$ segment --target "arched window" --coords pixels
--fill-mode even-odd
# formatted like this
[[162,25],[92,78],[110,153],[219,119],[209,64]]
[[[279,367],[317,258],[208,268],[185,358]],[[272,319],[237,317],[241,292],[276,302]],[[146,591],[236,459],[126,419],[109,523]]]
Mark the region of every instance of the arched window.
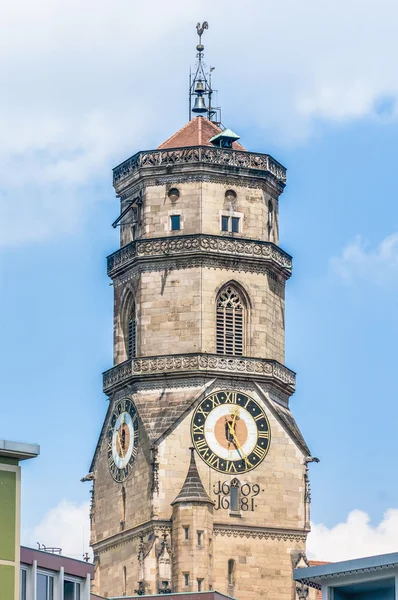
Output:
[[128,330],[127,351],[127,355],[129,359],[136,357],[136,316],[135,303],[131,308],[128,323]]
[[269,231],[272,227],[273,223],[273,204],[271,200],[269,200],[268,203],[268,225]]
[[123,566],[123,596],[126,596],[127,590],[127,573],[126,566]]
[[216,350],[217,354],[234,355],[243,355],[243,340],[245,311],[243,301],[240,294],[232,285],[229,285],[220,292],[217,301],[216,330]]
[[235,560],[233,559],[229,559],[228,562],[228,585],[233,586],[235,583]]
[[230,511],[236,513],[240,511],[239,500],[240,502],[240,484],[239,479],[235,478],[231,480],[230,487]]

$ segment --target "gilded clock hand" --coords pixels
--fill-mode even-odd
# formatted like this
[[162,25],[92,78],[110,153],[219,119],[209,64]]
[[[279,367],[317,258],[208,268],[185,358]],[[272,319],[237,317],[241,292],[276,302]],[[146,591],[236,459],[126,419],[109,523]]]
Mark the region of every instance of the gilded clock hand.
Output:
[[244,461],[245,461],[246,465],[250,467],[253,466],[250,462],[247,457],[244,453],[242,448],[237,438],[233,426],[232,428],[232,424],[227,421],[228,427],[232,436],[233,436],[233,441],[236,448],[239,454]]
[[122,455],[122,459],[124,459],[125,455],[122,441],[120,432],[121,428],[120,426],[119,429],[117,431],[118,440],[119,440],[120,451]]

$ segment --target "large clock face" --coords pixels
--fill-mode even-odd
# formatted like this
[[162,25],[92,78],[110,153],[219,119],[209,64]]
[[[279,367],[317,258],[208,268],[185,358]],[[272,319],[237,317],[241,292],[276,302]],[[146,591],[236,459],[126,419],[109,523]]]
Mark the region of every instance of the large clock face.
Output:
[[129,399],[125,398],[115,404],[108,431],[108,462],[111,475],[116,481],[121,482],[125,480],[130,474],[137,453],[138,445],[138,420],[135,404]]
[[265,457],[268,451],[270,443],[270,428],[268,420],[261,406],[252,398],[241,392],[225,390],[221,390],[204,398],[196,408],[192,420],[191,429],[193,442],[198,453],[207,464],[217,471],[234,474],[246,472],[258,466]]

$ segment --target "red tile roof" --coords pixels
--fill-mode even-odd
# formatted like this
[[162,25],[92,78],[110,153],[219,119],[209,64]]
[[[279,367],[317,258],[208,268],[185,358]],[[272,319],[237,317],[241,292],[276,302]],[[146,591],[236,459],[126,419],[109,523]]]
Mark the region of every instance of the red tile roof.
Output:
[[[190,121],[184,126],[160,145],[159,144],[158,149],[163,149],[183,147],[194,146],[212,146],[209,139],[222,132],[222,129],[204,117],[200,116],[197,116]],[[236,150],[247,150],[238,142],[233,142],[232,147]]]

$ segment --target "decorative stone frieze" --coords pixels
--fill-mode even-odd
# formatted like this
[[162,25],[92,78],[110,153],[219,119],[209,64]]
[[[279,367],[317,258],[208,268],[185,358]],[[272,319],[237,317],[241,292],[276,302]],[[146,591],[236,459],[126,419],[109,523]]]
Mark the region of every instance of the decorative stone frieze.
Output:
[[252,378],[269,382],[285,393],[291,395],[295,389],[295,373],[275,360],[243,357],[230,357],[221,355],[205,354],[189,354],[185,355],[176,355],[153,357],[144,357],[126,361],[104,372],[103,377],[103,385],[104,393],[109,394],[115,391],[121,386],[132,383],[139,379],[159,379],[180,373],[183,378],[189,374],[196,375],[200,372],[211,377],[224,373],[238,375],[242,378]]
[[292,270],[292,257],[277,246],[271,242],[246,240],[220,236],[200,234],[192,235],[141,240],[134,241],[110,255],[107,260],[108,275],[113,278],[122,273],[141,259],[159,259],[189,256],[203,257],[205,256],[237,259],[254,261],[260,265],[268,267],[285,279],[290,277]]
[[235,524],[233,527],[220,523],[214,523],[214,535],[218,536],[247,538],[272,539],[287,541],[288,540],[301,541],[305,542],[309,530],[292,530],[261,527],[250,527],[240,526]]
[[214,148],[202,146],[195,146],[183,148],[140,151],[113,169],[113,182],[115,187],[123,180],[155,168],[165,171],[171,167],[178,166],[198,169],[201,165],[209,167],[233,168],[238,172],[246,172],[253,177],[259,178],[263,177],[272,178],[283,188],[286,182],[286,169],[268,154],[258,153],[221,148]]

